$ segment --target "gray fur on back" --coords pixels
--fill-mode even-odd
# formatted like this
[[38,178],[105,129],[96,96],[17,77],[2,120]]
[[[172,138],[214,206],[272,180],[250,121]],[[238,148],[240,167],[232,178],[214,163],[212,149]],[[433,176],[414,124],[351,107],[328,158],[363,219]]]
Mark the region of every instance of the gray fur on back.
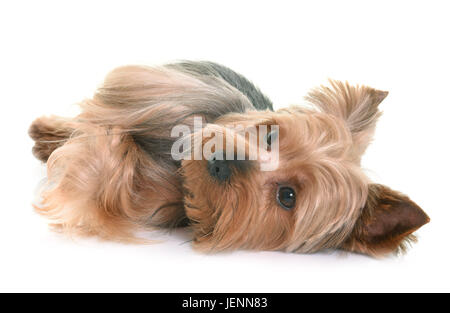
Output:
[[273,111],[273,105],[270,99],[266,96],[251,82],[243,76],[224,66],[213,62],[205,61],[182,61],[182,62],[166,65],[169,67],[197,76],[213,76],[221,78],[244,94],[251,102],[256,110],[269,110]]

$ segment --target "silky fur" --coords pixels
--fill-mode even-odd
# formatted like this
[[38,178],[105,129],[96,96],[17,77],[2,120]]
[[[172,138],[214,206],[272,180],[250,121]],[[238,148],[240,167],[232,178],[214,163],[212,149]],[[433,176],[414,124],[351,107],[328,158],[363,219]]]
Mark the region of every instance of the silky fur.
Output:
[[[376,256],[402,249],[405,241],[412,239],[411,233],[430,220],[424,212],[408,198],[387,188],[372,184],[360,168],[361,157],[370,142],[380,113],[378,106],[388,93],[363,86],[354,86],[333,80],[328,87],[322,86],[311,91],[307,98],[313,108],[293,107],[273,112],[271,101],[242,76],[211,63],[189,62],[159,67],[131,66],[118,68],[108,75],[93,97],[81,103],[82,113],[73,119],[46,117],[36,120],[30,128],[30,135],[36,142],[33,152],[41,161],[47,161],[47,183],[41,194],[42,200],[36,207],[37,211],[51,218],[57,230],[84,235],[96,235],[107,239],[124,241],[137,240],[136,231],[156,227],[192,227],[194,246],[203,251],[217,251],[239,249],[274,250],[308,253],[330,248],[342,249]],[[169,151],[176,138],[170,136],[171,129],[180,123],[192,127],[194,116],[200,116],[207,125],[199,134],[211,128],[224,134],[234,125],[252,126],[279,125],[280,164],[276,171],[260,172],[257,159],[245,172],[235,171],[228,182],[218,182],[207,173],[205,160],[174,161]],[[294,210],[286,211],[277,204],[275,196],[279,185],[288,185],[296,190],[297,202]],[[248,140],[236,132],[238,140]]]
[[[368,180],[357,165],[352,162],[352,135],[343,121],[330,115],[312,111],[299,113],[294,110],[283,110],[279,112],[244,114],[241,119],[237,113],[219,119],[216,123],[229,125],[233,123],[248,125],[248,119],[269,125],[279,125],[280,151],[280,162],[277,170],[265,172],[259,170],[257,165],[253,166],[251,172],[244,175],[233,175],[228,183],[219,183],[209,176],[206,170],[206,161],[183,161],[184,186],[194,197],[186,196],[186,212],[193,225],[196,240],[195,244],[206,250],[220,250],[241,247],[248,249],[273,250],[281,250],[301,252],[314,252],[324,248],[336,248],[349,235],[366,201],[368,186]],[[294,187],[297,193],[298,201],[297,207],[290,212],[279,208],[274,196],[279,184]]]

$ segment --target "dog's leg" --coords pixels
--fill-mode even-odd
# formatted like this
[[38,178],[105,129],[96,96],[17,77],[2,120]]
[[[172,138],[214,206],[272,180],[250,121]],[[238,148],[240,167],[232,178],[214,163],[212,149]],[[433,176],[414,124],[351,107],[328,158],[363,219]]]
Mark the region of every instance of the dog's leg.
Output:
[[174,160],[171,154],[172,143],[177,139],[172,136],[173,127],[182,124],[194,128],[194,116],[200,116],[210,122],[225,114],[232,112],[245,112],[254,108],[250,101],[243,93],[232,87],[224,80],[215,76],[198,78],[185,72],[164,67],[127,66],[111,71],[92,98],[80,102],[81,114],[67,123],[57,119],[38,119],[31,127],[30,134],[37,142],[35,154],[40,160],[47,160],[47,183],[41,193],[42,200],[36,210],[54,220],[60,230],[85,235],[95,235],[112,240],[127,241],[137,239],[137,230],[158,227],[186,226],[187,221],[184,209],[182,185],[178,170],[179,162]]
[[44,162],[46,162],[53,151],[62,146],[71,135],[73,131],[70,119],[55,116],[45,117],[45,116],[37,119],[32,123],[28,131],[29,135],[35,142],[32,152],[36,158]]

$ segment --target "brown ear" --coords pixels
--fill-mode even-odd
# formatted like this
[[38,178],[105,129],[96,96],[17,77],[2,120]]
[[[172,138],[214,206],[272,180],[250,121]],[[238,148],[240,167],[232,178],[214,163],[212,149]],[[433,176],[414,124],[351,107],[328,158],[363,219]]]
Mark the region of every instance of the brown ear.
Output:
[[349,237],[341,247],[342,249],[374,256],[378,256],[389,253],[403,251],[406,247],[405,243],[416,240],[412,233],[431,220],[426,213],[416,204],[406,196],[385,186],[372,183],[369,187],[369,193],[367,202],[358,221],[356,223],[353,231]]
[[353,139],[354,155],[355,161],[360,162],[361,156],[365,151],[372,139],[376,123],[381,113],[378,108],[379,104],[383,101],[389,92],[379,90],[363,85],[352,86],[347,82],[343,82],[329,79],[330,87],[322,86],[314,89],[306,96],[306,100],[319,110],[325,113],[330,114],[345,120],[352,134]]

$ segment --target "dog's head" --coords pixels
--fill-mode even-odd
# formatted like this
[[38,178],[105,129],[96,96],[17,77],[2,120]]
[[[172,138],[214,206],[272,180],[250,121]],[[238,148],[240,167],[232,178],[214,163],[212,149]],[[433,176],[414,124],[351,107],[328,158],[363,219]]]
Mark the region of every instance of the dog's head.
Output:
[[363,86],[353,86],[331,80],[331,87],[321,87],[312,91],[307,98],[314,107],[309,109],[294,107],[273,112],[249,112],[245,114],[228,114],[216,121],[214,125],[208,125],[191,138],[200,138],[203,159],[199,160],[183,160],[181,170],[184,180],[186,213],[192,224],[195,238],[194,243],[200,249],[213,251],[235,249],[279,250],[308,253],[328,248],[336,248],[374,255],[392,252],[404,248],[404,242],[413,239],[412,233],[430,220],[428,216],[409,198],[384,186],[370,183],[360,166],[361,157],[370,142],[379,115],[378,106],[388,93]]

